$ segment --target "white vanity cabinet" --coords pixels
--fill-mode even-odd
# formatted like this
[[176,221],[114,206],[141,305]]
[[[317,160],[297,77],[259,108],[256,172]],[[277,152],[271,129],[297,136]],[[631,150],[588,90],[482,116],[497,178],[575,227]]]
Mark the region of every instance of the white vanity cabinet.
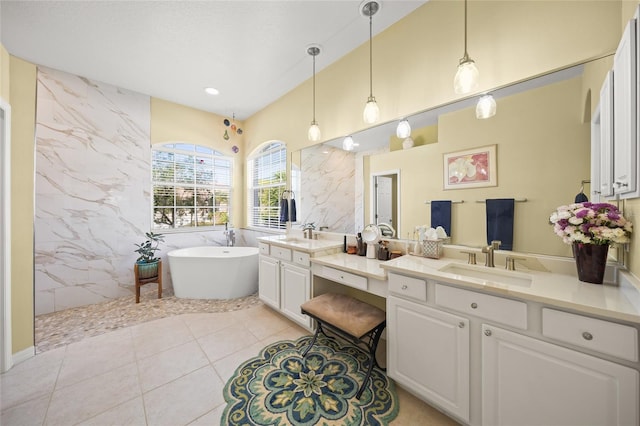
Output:
[[259,257],[259,298],[265,303],[274,308],[279,309],[280,307],[280,261],[278,260],[261,254]]
[[484,324],[482,328],[482,425],[588,425],[637,425],[639,421],[638,412],[639,397],[638,386],[638,371],[631,368],[494,326]]
[[311,289],[310,255],[300,251],[259,242],[259,296],[262,301],[304,327],[311,329],[311,321],[309,317],[300,313],[300,305],[310,299]]
[[387,300],[387,318],[388,354],[387,374],[417,395],[434,404],[464,421],[469,422],[469,319],[430,308],[421,303],[408,300],[390,294]]
[[537,302],[455,285],[423,278],[418,273],[390,271],[387,304],[388,375],[416,395],[465,424],[490,426],[503,425],[640,425],[640,358],[637,326],[569,312]]

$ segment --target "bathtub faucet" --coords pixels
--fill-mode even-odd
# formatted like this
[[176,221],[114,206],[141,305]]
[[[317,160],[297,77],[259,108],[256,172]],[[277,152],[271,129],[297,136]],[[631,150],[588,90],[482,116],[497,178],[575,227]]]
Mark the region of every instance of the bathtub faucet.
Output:
[[229,229],[228,227],[228,223],[225,223],[225,229],[224,233],[226,237],[226,246],[231,247],[235,245],[235,232],[233,229]]

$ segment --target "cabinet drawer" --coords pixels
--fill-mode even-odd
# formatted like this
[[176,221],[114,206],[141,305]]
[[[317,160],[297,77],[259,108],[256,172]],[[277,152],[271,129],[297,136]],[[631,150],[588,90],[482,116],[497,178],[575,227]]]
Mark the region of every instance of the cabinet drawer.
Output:
[[272,245],[270,249],[270,254],[274,257],[283,260],[287,261],[291,261],[292,256],[292,252],[291,249],[284,248]]
[[298,251],[293,251],[293,259],[294,263],[298,264],[305,267],[310,267],[310,255],[307,253],[302,252]]
[[269,244],[268,244],[260,242],[258,243],[259,253],[265,255],[269,255],[270,253],[270,248]]
[[489,295],[439,284],[435,285],[435,302],[437,305],[449,308],[485,319],[497,322],[521,329],[527,329],[527,308],[526,304],[522,302]]
[[547,337],[624,359],[636,362],[638,358],[638,341],[637,330],[633,327],[551,309],[543,308],[542,313],[542,334]]
[[356,288],[366,290],[367,288],[367,278],[362,276],[325,266],[323,269],[323,276],[327,278],[337,282],[343,284]]
[[389,291],[396,294],[418,300],[423,301],[427,301],[426,281],[420,279],[389,273]]

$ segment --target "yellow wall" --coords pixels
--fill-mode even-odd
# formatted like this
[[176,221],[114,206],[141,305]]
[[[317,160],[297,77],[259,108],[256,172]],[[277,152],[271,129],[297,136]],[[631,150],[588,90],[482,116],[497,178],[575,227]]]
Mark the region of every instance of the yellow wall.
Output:
[[[469,2],[469,54],[476,62],[481,72],[479,92],[612,52],[620,39],[620,1],[480,1]],[[463,3],[459,1],[432,0],[374,38],[373,43],[373,90],[381,110],[381,122],[390,121],[456,99],[453,89],[453,78],[459,59],[463,53]],[[368,82],[369,49],[366,43],[316,74],[316,115],[325,141],[363,130],[362,112],[369,91]],[[306,133],[311,117],[311,78],[298,87],[246,120],[247,153],[264,141],[276,139],[286,142],[290,150],[295,150],[310,145]],[[317,60],[322,67],[322,53]]]
[[0,44],[0,98],[4,99],[8,103],[10,100],[10,57],[8,53],[2,44]]
[[[480,0],[469,3],[469,53],[479,66],[481,86],[478,92],[543,73],[571,64],[606,55],[615,51],[623,28],[637,7],[638,1],[533,1],[501,2]],[[458,59],[462,54],[462,2],[432,0],[374,38],[373,90],[381,109],[381,122],[395,120],[412,113],[454,100],[452,81]],[[353,133],[364,128],[361,115],[368,92],[368,44],[366,43],[316,75],[316,117],[320,124],[325,141]],[[311,115],[311,78],[247,120],[247,152],[265,140],[275,139],[284,140],[292,151],[312,144],[306,138],[306,131]],[[610,68],[611,59],[607,58],[588,67],[583,80],[583,108],[593,110],[598,102],[603,70]],[[630,261],[631,271],[640,276],[640,246],[634,233]],[[625,203],[625,210],[632,220],[636,210],[640,219],[640,200]],[[434,146],[422,146],[413,149],[425,151],[442,150]],[[583,110],[582,121],[588,122],[591,110]],[[382,169],[396,168],[396,164],[385,164]],[[365,175],[369,174],[369,162],[365,160]],[[567,251],[566,247],[558,246],[558,251]],[[402,196],[405,200],[408,193],[403,190]],[[321,66],[322,55],[317,58]],[[398,150],[397,155],[407,155]]]
[[11,180],[11,212],[12,222],[11,227],[12,309],[12,344],[14,353],[33,346],[34,342],[33,330],[34,324],[33,297],[33,258],[34,176],[35,107],[36,91],[36,66],[11,55],[10,60],[10,92],[12,115]]
[[[233,184],[231,204],[232,208],[230,221],[232,225],[239,227],[244,223],[244,136],[231,131],[230,127],[224,125],[224,119],[228,118],[232,122],[232,117],[222,117],[214,114],[156,98],[151,98],[151,144],[175,141],[180,141],[198,144],[211,147],[233,158]],[[244,123],[237,120],[233,122],[240,128],[244,130]],[[240,150],[238,154],[232,152],[232,148],[235,144]],[[229,140],[223,138],[224,130],[228,130]]]

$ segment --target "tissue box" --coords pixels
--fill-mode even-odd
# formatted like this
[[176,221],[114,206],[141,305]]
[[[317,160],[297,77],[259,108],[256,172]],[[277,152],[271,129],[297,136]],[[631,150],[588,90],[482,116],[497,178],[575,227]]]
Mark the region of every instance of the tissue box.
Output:
[[438,259],[442,256],[443,252],[443,245],[446,239],[438,239],[436,240],[425,240],[422,242],[423,254],[426,257],[431,258]]

